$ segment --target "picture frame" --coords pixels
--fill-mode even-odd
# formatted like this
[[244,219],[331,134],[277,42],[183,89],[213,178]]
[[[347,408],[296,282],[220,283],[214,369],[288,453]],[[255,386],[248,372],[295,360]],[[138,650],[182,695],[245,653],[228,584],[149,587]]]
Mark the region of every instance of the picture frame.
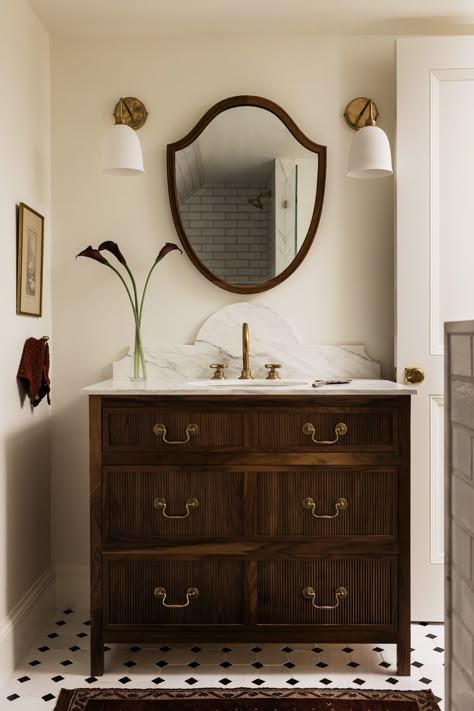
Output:
[[43,272],[44,234],[44,217],[23,202],[19,203],[18,219],[17,300],[16,313],[40,317],[42,313]]

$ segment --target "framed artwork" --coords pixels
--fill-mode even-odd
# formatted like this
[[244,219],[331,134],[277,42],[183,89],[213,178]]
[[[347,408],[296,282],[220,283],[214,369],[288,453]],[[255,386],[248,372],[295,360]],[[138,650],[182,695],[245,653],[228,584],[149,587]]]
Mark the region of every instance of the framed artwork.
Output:
[[44,221],[44,217],[23,203],[20,203],[18,221],[18,251],[17,274],[17,314],[24,314],[36,316],[42,316],[43,266]]

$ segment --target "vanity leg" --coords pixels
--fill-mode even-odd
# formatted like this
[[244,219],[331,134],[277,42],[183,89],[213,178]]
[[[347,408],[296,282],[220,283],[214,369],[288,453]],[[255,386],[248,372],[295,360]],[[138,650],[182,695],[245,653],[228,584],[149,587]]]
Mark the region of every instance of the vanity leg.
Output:
[[410,676],[411,672],[411,654],[410,639],[408,636],[408,640],[403,640],[397,644],[397,676]]
[[104,672],[104,644],[102,620],[102,611],[96,611],[91,613],[91,637],[90,644],[91,676],[102,676]]

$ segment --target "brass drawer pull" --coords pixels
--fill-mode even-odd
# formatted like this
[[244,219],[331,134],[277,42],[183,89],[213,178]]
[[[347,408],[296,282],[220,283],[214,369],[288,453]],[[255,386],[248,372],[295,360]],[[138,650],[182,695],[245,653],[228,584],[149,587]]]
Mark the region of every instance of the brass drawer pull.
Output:
[[334,440],[319,440],[315,439],[315,433],[316,431],[314,425],[311,423],[306,423],[302,426],[302,430],[304,435],[311,435],[312,441],[318,444],[325,445],[330,445],[334,444],[338,442],[340,436],[344,436],[347,432],[348,429],[345,423],[339,422],[335,427],[335,434],[336,436]]
[[308,586],[303,589],[303,596],[307,599],[311,599],[313,607],[318,608],[316,609],[330,610],[334,609],[338,607],[341,600],[345,599],[348,595],[347,589],[344,587],[338,587],[335,594],[336,598],[336,605],[319,605],[315,604],[315,598],[316,594],[313,587]]
[[302,504],[304,508],[311,511],[313,517],[321,519],[333,519],[338,516],[340,511],[346,510],[348,506],[348,502],[345,498],[341,497],[335,502],[336,513],[332,515],[328,515],[316,514],[315,511],[316,503],[312,497],[308,497],[303,500]]
[[166,435],[167,429],[164,424],[155,424],[153,428],[155,435],[162,437],[163,441],[168,444],[184,444],[190,441],[190,436],[199,434],[199,426],[196,424],[188,424],[186,427],[186,439],[178,441],[171,441],[166,439]]
[[187,589],[186,596],[186,602],[182,604],[170,604],[166,603],[167,592],[166,588],[160,586],[155,588],[154,593],[155,597],[161,600],[162,605],[167,608],[184,608],[189,606],[191,600],[195,600],[199,595],[199,590],[195,587],[191,587]]
[[164,517],[168,519],[182,519],[186,518],[190,515],[190,511],[198,508],[199,504],[198,499],[193,497],[192,498],[188,498],[185,505],[186,509],[186,513],[182,515],[168,515],[166,512],[167,502],[165,498],[161,497],[157,497],[154,501],[154,507],[161,512]]

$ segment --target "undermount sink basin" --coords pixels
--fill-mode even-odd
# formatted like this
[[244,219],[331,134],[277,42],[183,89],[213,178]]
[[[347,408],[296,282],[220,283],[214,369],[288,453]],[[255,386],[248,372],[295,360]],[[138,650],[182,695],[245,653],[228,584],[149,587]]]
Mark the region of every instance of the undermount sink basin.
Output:
[[227,379],[216,380],[210,379],[188,381],[188,385],[192,387],[200,387],[207,388],[211,387],[232,388],[240,388],[245,389],[249,388],[276,387],[309,386],[311,383],[305,380],[291,379],[283,379],[270,380],[265,378],[245,379]]

